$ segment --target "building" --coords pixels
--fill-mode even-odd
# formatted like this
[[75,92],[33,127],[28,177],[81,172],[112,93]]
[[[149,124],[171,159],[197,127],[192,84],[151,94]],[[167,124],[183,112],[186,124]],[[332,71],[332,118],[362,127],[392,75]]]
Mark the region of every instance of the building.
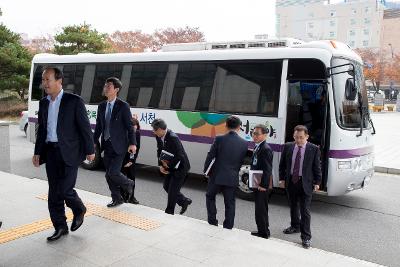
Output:
[[334,39],[346,43],[353,48],[380,48],[381,44],[382,28],[385,6],[385,1],[381,0],[348,0],[333,4],[329,1],[311,0],[277,0],[276,5],[276,29],[277,37],[291,37],[307,41],[326,39]]
[[385,50],[388,58],[392,58],[396,55],[400,55],[400,38],[399,34],[400,18],[400,9],[388,9],[384,11],[382,30],[381,48]]

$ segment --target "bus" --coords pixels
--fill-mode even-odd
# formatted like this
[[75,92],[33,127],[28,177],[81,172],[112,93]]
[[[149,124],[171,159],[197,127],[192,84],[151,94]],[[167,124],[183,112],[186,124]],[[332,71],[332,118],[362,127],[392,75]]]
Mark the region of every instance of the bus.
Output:
[[[120,78],[123,84],[118,97],[129,103],[133,115],[141,123],[142,147],[137,162],[146,165],[157,166],[156,143],[150,124],[156,118],[163,118],[171,129],[177,133],[182,141],[191,163],[191,173],[203,174],[203,164],[215,136],[225,133],[225,119],[232,114],[241,118],[240,136],[249,142],[249,154],[238,175],[239,185],[238,195],[242,198],[252,198],[252,192],[248,186],[249,161],[254,144],[251,137],[254,126],[261,123],[268,127],[267,141],[273,151],[273,187],[279,187],[279,174],[278,170],[281,152],[285,142],[293,141],[293,128],[299,124],[307,126],[310,136],[309,141],[319,146],[321,153],[322,181],[319,193],[335,196],[365,187],[372,178],[374,171],[373,137],[375,130],[369,115],[362,60],[348,45],[334,41],[315,41],[306,43],[290,40],[270,40],[212,45],[185,44],[172,46],[164,51],[137,53],[59,55],[39,54],[33,58],[29,91],[29,138],[33,143],[36,135],[39,100],[44,96],[40,84],[44,66],[57,66],[64,71],[63,90],[80,95],[85,102],[91,125],[94,130],[98,104],[105,99],[102,94],[105,79],[111,76]],[[101,159],[100,153],[96,150],[96,161],[84,162],[83,167],[90,169],[99,164]]]

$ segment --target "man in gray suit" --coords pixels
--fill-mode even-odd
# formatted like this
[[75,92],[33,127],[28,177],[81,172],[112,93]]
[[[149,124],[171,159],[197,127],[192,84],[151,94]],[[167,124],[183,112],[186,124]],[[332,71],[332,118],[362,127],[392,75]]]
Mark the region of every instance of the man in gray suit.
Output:
[[224,197],[225,209],[225,219],[223,223],[223,228],[232,229],[234,224],[235,210],[235,191],[239,184],[239,170],[247,153],[248,147],[247,142],[238,135],[240,128],[241,122],[239,118],[231,115],[226,121],[226,127],[228,131],[225,135],[217,136],[207,155],[204,167],[204,171],[205,173],[214,158],[215,161],[211,169],[206,196],[206,201],[208,217],[208,223],[217,226],[218,222],[216,218],[217,211],[215,202],[216,194],[222,191]]
[[282,231],[286,234],[291,234],[301,232],[302,245],[305,249],[311,247],[311,234],[310,223],[311,219],[310,210],[313,189],[318,191],[321,180],[320,151],[317,146],[307,141],[308,137],[308,129],[302,125],[297,125],[294,130],[294,138],[295,142],[286,143],[281,156],[279,168],[280,186],[283,188],[287,188],[290,204],[291,226]]

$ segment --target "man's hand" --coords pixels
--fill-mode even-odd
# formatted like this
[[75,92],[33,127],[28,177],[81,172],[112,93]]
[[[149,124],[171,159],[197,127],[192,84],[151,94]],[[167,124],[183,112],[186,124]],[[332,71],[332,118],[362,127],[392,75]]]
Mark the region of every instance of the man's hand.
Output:
[[280,180],[279,183],[280,188],[285,188],[285,181],[284,180]]
[[169,174],[169,172],[162,166],[159,167],[161,173],[164,174]]
[[161,163],[164,168],[164,169],[168,169],[168,162],[165,160],[161,160]]
[[267,189],[263,187],[259,186],[258,187],[258,191],[264,192],[268,190]]
[[128,152],[132,154],[132,153],[136,153],[136,148],[137,150],[136,145],[130,145],[128,148]]
[[40,165],[39,163],[40,155],[34,155],[32,158],[32,162],[35,167],[39,167]]
[[314,185],[314,191],[318,191],[320,187],[319,185]]
[[133,163],[131,162],[129,162],[125,164],[124,167],[126,168],[130,167]]
[[86,158],[87,160],[91,162],[92,161],[95,159],[95,154],[89,154],[91,155],[87,155]]

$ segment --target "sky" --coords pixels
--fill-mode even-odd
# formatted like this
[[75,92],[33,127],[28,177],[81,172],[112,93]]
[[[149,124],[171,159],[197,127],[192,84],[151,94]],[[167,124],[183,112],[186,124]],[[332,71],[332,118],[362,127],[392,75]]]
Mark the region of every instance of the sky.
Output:
[[118,31],[141,30],[146,33],[151,33],[156,29],[171,27],[198,27],[205,35],[207,41],[252,40],[256,34],[267,34],[271,36],[275,36],[275,0],[196,0],[153,0],[149,1],[119,0],[71,0],[65,1],[43,0],[0,0],[0,7],[3,13],[0,21],[13,31],[28,34],[29,38],[44,36],[48,34],[53,35],[61,30],[63,26],[81,24],[85,22],[91,25],[101,33],[111,33]]

